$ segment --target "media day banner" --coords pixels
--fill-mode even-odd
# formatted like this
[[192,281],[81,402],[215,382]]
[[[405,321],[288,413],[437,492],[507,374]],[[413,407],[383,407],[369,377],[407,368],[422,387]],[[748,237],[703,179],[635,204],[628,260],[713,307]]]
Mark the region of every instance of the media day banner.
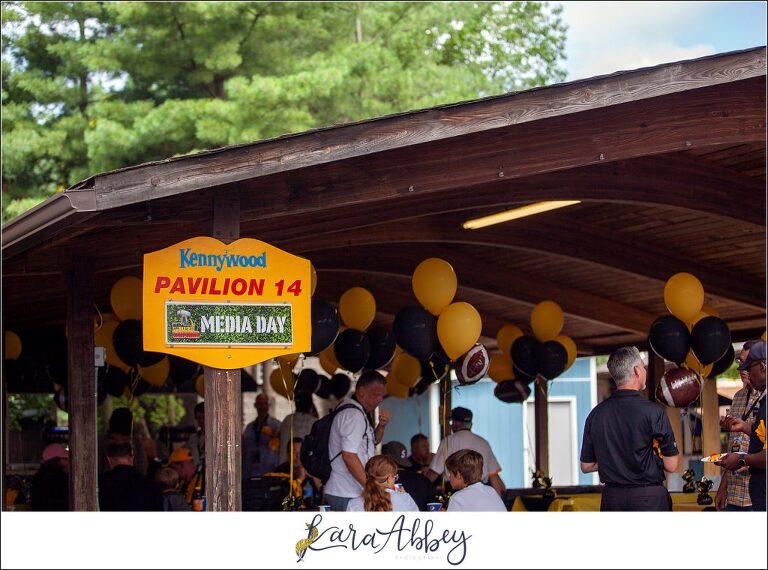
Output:
[[244,238],[228,244],[210,237],[195,237],[144,256],[143,295],[143,337],[145,350],[173,354],[207,366],[224,369],[235,369],[265,361],[278,356],[309,351],[311,347],[311,268],[308,260],[288,253],[259,240]]

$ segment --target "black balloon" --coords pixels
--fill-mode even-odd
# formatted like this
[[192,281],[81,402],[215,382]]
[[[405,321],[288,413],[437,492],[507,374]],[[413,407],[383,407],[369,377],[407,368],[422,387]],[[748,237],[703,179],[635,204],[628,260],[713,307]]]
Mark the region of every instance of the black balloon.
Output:
[[161,353],[153,352],[147,352],[143,350],[143,335],[142,324],[139,320],[129,319],[118,324],[113,333],[113,344],[116,352],[119,358],[128,365],[132,367],[139,365],[146,367],[159,363],[165,355]]
[[169,374],[169,378],[177,385],[183,384],[189,381],[194,381],[202,372],[199,364],[183,358],[173,355],[168,355],[170,365]]
[[450,360],[441,349],[437,349],[429,359],[425,361],[421,361],[421,372],[422,379],[430,383],[442,380],[450,371]]
[[519,403],[527,400],[531,393],[531,389],[525,381],[517,380],[505,380],[497,384],[494,390],[494,395],[500,400],[506,403]]
[[129,382],[128,386],[132,393],[134,397],[138,397],[149,391],[152,386],[147,381],[140,377],[137,377],[135,382],[132,384]]
[[124,388],[128,385],[129,379],[125,373],[116,366],[109,366],[104,370],[103,381],[104,387],[107,393],[115,397],[119,397],[123,394]]
[[351,380],[346,374],[340,373],[336,373],[331,378],[331,391],[334,397],[341,400],[348,393],[351,386]]
[[319,381],[317,390],[315,392],[317,396],[323,399],[328,399],[333,393],[333,386],[330,378],[324,375],[319,375]]
[[393,333],[384,327],[375,327],[370,329],[366,333],[369,339],[371,347],[370,356],[364,367],[366,369],[377,369],[382,368],[388,364],[393,359],[396,348],[396,342]]
[[521,371],[526,378],[535,378],[539,371],[536,355],[537,348],[542,344],[534,337],[529,335],[523,335],[515,340],[511,346],[510,353],[514,366]]
[[367,361],[370,355],[370,343],[365,333],[354,329],[347,329],[338,335],[334,344],[334,353],[338,362],[344,369],[354,373],[360,371]]
[[648,340],[651,348],[658,356],[672,362],[679,364],[685,361],[687,355],[690,347],[691,339],[687,326],[679,319],[671,315],[666,315],[656,319],[652,324],[650,328]]
[[395,317],[393,325],[394,334],[398,345],[409,354],[422,361],[428,360],[433,353],[438,348],[437,325],[437,318],[421,307],[409,306],[400,310]]
[[567,352],[561,343],[551,340],[539,344],[535,349],[535,355],[539,374],[549,380],[553,379],[560,375],[565,369],[568,357]]
[[259,391],[258,385],[255,380],[245,369],[241,369],[241,392],[255,392]]
[[732,345],[729,344],[725,354],[713,364],[713,367],[710,373],[710,377],[715,377],[721,374],[726,371],[730,367],[733,362],[735,357],[735,353]]
[[713,316],[709,316],[702,319],[695,324],[691,333],[691,349],[698,360],[701,364],[706,365],[714,363],[720,359],[726,352],[731,343],[731,334],[724,320]]
[[531,383],[536,380],[536,376],[531,376],[526,373],[518,368],[513,363],[513,367],[514,379],[518,379],[527,383]]
[[432,375],[430,371],[430,377],[422,377],[414,387],[409,390],[409,396],[418,396],[423,394],[434,382]]
[[318,374],[315,370],[308,368],[304,368],[298,376],[295,386],[295,391],[302,391],[311,393],[315,393],[320,384],[320,378]]
[[337,309],[328,302],[319,300],[313,299],[311,303],[311,324],[312,328],[311,341],[311,351],[305,354],[309,356],[318,354],[333,344],[337,337],[340,321]]

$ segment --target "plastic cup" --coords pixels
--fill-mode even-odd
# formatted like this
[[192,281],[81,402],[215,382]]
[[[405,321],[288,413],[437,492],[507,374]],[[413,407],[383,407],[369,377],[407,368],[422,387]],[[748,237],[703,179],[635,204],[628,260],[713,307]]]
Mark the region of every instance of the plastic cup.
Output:
[[428,511],[433,512],[439,511],[442,507],[442,503],[438,502],[429,502],[431,503],[427,503],[427,507]]
[[331,510],[331,506],[326,504],[324,504],[318,506],[318,510],[321,512],[330,512]]

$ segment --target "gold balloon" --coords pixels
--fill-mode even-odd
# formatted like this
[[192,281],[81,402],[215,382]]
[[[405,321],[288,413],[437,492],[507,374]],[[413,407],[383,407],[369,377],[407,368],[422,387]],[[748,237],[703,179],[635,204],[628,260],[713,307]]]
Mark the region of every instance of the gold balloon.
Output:
[[138,371],[141,377],[145,379],[150,384],[157,387],[162,387],[165,383],[168,377],[170,370],[170,359],[166,356],[159,362],[151,366],[146,367],[138,366]]
[[291,353],[293,354],[281,355],[276,358],[282,363],[286,363],[289,364],[293,367],[301,355],[301,353]]
[[711,316],[713,316],[703,311],[699,311],[691,320],[691,321],[687,323],[688,331],[692,331],[694,327],[698,322],[704,318]]
[[718,310],[714,308],[711,304],[707,303],[704,303],[701,308],[701,311],[711,316],[720,317],[720,314]]
[[328,349],[332,349],[332,346],[327,349],[318,355],[319,362],[324,371],[328,374],[331,375],[335,374],[337,369],[340,367],[333,361],[328,353]]
[[499,350],[504,354],[508,356],[510,355],[511,347],[516,339],[524,335],[523,331],[517,326],[513,324],[505,324],[498,332],[496,337]]
[[692,350],[689,350],[688,354],[684,363],[684,366],[690,370],[696,372],[704,378],[707,378],[713,369],[714,363],[704,365],[697,359]]
[[22,350],[22,345],[20,337],[14,331],[6,330],[5,333],[5,360],[15,360],[19,358]]
[[195,381],[195,389],[198,394],[199,395],[204,398],[205,396],[205,379],[204,374],[200,374]]
[[471,304],[464,302],[458,302],[449,305],[441,312],[438,318],[437,327],[438,338],[443,349],[448,357],[453,361],[473,347],[479,338],[482,328],[482,321],[479,313]]
[[131,367],[120,359],[115,350],[113,342],[113,335],[114,331],[119,324],[119,321],[105,320],[100,327],[95,331],[94,336],[95,346],[100,346],[105,348],[107,363],[118,368],[127,373]]
[[128,276],[120,279],[113,285],[110,294],[110,303],[114,312],[120,320],[134,319],[137,320],[142,320],[143,295],[142,290],[142,280],[136,277]]
[[388,377],[387,376],[386,390],[389,395],[402,399],[406,399],[409,394],[409,387],[399,382],[399,380],[390,373]]
[[416,358],[406,353],[403,353],[395,358],[392,363],[391,372],[399,383],[409,388],[415,387],[419,380],[421,375],[421,364]]
[[339,311],[341,319],[348,328],[364,331],[368,328],[373,321],[376,311],[376,305],[374,297],[367,289],[360,287],[352,287],[342,294],[339,303]]
[[702,309],[704,301],[704,290],[702,284],[696,277],[689,273],[682,272],[674,275],[666,282],[664,289],[664,299],[667,309],[676,317],[685,323],[689,323]]
[[270,385],[273,390],[280,395],[292,401],[294,393],[295,381],[293,374],[289,372],[286,376],[282,373],[280,368],[274,368],[270,375]]
[[316,271],[313,265],[310,262],[311,277],[310,281],[311,285],[311,296],[313,296],[315,292],[317,284],[317,276]]
[[422,261],[415,269],[412,278],[412,288],[417,299],[427,311],[436,316],[452,302],[457,290],[457,278],[453,267],[447,262],[438,258],[429,258]]
[[768,330],[764,330],[764,332],[761,336],[761,339],[765,341],[768,337]]
[[564,325],[564,315],[562,309],[556,302],[550,300],[546,300],[537,304],[534,308],[531,314],[531,326],[536,337],[543,342],[555,339],[561,332]]
[[557,336],[554,340],[560,343],[566,350],[568,358],[565,369],[570,368],[575,361],[577,354],[577,347],[575,343],[569,336],[561,334]]
[[508,354],[501,353],[491,355],[490,360],[488,374],[495,382],[499,382],[514,379],[515,377],[512,361]]

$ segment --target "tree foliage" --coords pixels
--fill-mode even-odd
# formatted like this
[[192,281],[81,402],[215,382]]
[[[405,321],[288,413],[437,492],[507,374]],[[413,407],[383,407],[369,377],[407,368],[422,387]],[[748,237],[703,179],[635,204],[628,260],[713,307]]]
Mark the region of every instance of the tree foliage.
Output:
[[3,220],[16,215],[42,199],[96,173],[226,145],[269,138],[288,133],[532,87],[565,79],[562,59],[566,32],[557,9],[540,2],[63,2],[7,2],[2,4]]

